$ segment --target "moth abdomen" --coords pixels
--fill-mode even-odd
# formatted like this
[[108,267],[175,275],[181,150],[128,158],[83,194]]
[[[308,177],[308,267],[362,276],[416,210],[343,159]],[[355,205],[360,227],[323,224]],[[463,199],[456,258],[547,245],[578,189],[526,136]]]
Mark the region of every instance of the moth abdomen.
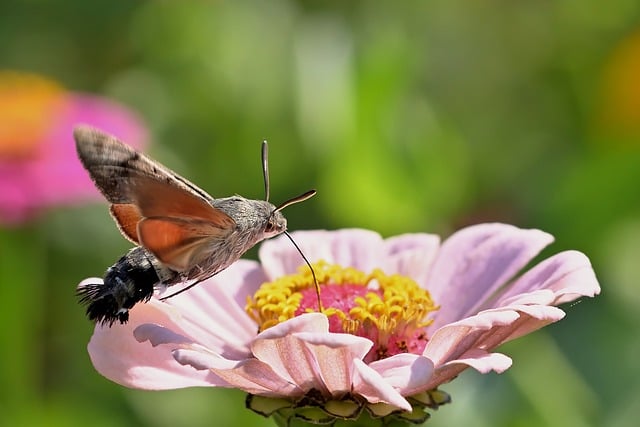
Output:
[[82,283],[78,288],[77,293],[80,298],[80,302],[87,305],[86,313],[91,320],[98,323],[111,325],[117,321],[123,324],[127,322],[129,317],[129,311],[136,303],[149,301],[157,284],[160,280],[156,269],[143,248],[135,247],[117,261],[114,265],[107,270],[102,281],[88,281]]

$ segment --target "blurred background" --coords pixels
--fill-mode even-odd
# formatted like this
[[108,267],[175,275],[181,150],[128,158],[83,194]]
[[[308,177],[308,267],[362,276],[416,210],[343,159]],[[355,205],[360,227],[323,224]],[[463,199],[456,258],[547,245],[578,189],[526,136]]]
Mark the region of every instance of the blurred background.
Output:
[[501,348],[515,360],[506,374],[481,376],[469,370],[444,388],[455,402],[438,410],[427,426],[632,426],[640,417],[640,292],[640,3],[635,0],[589,1],[551,1],[465,0],[418,2],[188,1],[26,1],[0,2],[0,425],[94,426],[273,425],[271,421],[245,410],[243,393],[209,388],[147,393],[125,389],[103,378],[93,370],[85,349],[93,327],[74,297],[75,286],[84,277],[99,276],[129,247],[109,217],[106,205],[88,184],[74,156],[71,129],[76,122],[94,123],[143,149],[217,197],[236,193],[256,199],[264,197],[259,155],[262,138],[270,141],[271,199],[275,204],[310,188],[319,189],[316,198],[287,210],[290,229],[367,227],[387,236],[407,232],[433,232],[446,236],[464,225],[495,220],[547,230],[557,238],[545,255],[571,248],[587,253],[602,284],[603,295],[564,307],[568,314],[565,320]]

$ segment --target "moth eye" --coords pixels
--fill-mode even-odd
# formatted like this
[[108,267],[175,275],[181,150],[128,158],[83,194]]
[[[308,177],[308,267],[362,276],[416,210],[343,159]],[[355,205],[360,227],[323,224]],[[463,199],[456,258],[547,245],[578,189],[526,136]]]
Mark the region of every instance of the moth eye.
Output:
[[275,230],[276,226],[275,222],[273,219],[269,219],[265,227],[265,232],[271,232]]

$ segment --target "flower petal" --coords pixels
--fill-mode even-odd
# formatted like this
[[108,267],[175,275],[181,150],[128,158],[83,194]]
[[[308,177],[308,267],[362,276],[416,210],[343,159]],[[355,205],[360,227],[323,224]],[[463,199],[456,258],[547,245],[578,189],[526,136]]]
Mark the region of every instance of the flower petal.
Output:
[[385,380],[379,373],[359,359],[354,359],[353,393],[365,397],[371,403],[377,403],[381,402],[393,405],[406,411],[411,411],[411,406],[408,401]]
[[[246,260],[239,260],[227,269],[187,291],[165,301],[166,309],[171,312],[172,323],[163,325],[177,333],[184,335],[217,353],[233,359],[240,359],[249,354],[249,343],[256,335],[256,325],[245,312],[243,297],[255,291],[265,278],[257,262]],[[165,293],[176,292],[172,286]]]
[[551,306],[525,305],[513,305],[503,309],[521,313],[521,317],[517,322],[502,330],[489,340],[485,341],[489,348],[494,348],[501,344],[525,335],[564,318],[565,312],[557,307]]
[[[306,313],[271,327],[256,335],[256,324],[244,313],[244,299],[268,278],[294,272],[302,262],[291,243],[280,238],[265,243],[259,254],[268,272],[263,273],[255,262],[239,261],[224,272],[190,291],[163,302],[155,299],[131,311],[133,329],[127,330],[131,341],[122,348],[125,355],[156,346],[158,360],[126,359],[123,366],[109,367],[109,357],[119,358],[113,348],[106,358],[100,354],[99,338],[108,340],[108,334],[97,329],[90,345],[103,371],[117,382],[150,388],[157,387],[151,374],[157,371],[166,388],[182,387],[186,384],[235,387],[252,394],[273,397],[300,398],[313,389],[321,392],[324,397],[338,399],[348,395],[361,395],[371,403],[382,403],[411,411],[411,406],[405,398],[434,388],[470,367],[482,372],[502,372],[511,365],[511,358],[491,351],[500,344],[562,318],[565,312],[553,305],[583,295],[595,295],[600,289],[587,258],[578,252],[567,252],[548,259],[506,287],[510,280],[553,238],[539,230],[523,230],[503,224],[483,224],[457,232],[438,249],[438,237],[425,234],[402,235],[383,241],[377,233],[361,230],[295,232],[294,236],[307,257],[368,271],[380,266],[389,274],[397,273],[409,276],[428,287],[442,308],[428,332],[430,336],[422,355],[404,353],[367,364],[363,360],[373,346],[372,340],[354,335],[329,332],[329,321],[323,313]],[[167,368],[167,359],[173,359],[181,370]],[[165,376],[178,385],[166,386]],[[133,347],[136,339],[149,342]],[[125,376],[115,374],[118,370],[127,372]]]
[[[351,359],[364,357],[373,344],[367,339],[351,335],[328,333],[328,322],[325,316],[319,313],[310,313],[289,320],[266,330],[258,336],[252,345],[252,352],[257,359],[267,364],[281,377],[297,385],[305,391],[315,388],[330,396],[344,394],[350,390],[351,382]],[[311,327],[316,330],[312,332],[296,332]]]
[[315,388],[329,392],[325,389],[312,354],[306,346],[296,335],[301,332],[324,334],[328,334],[328,319],[321,313],[307,313],[274,326],[259,334],[252,344],[251,351],[256,358],[267,364],[281,377],[305,390]]
[[176,333],[165,327],[154,324],[146,323],[137,327],[133,332],[134,338],[139,342],[149,341],[153,347],[154,347],[164,344],[175,344],[180,345],[193,343],[192,340],[182,335]]
[[485,374],[494,371],[498,373],[501,373],[507,370],[512,364],[511,358],[501,353],[496,353],[498,352],[491,353],[478,348],[467,351],[461,358],[447,363],[451,364],[458,363],[467,365],[475,369],[479,372]]
[[248,393],[264,396],[275,397],[288,396],[300,396],[304,393],[300,388],[278,375],[267,363],[254,359],[249,359],[241,361],[232,361],[204,351],[195,349],[178,349],[173,352],[176,361],[181,364],[200,369],[208,369],[220,378],[220,386],[238,388]]
[[281,338],[294,333],[303,332],[327,333],[329,329],[329,324],[328,319],[324,314],[315,312],[313,313],[305,313],[269,328],[259,334],[256,338],[256,340],[263,339]]
[[[503,343],[518,337],[556,321],[564,317],[564,312],[556,307],[541,305],[520,305],[488,310],[441,328],[434,334],[424,350],[423,355],[431,359],[436,367],[434,378],[429,383],[429,388],[454,377],[469,365],[484,373],[484,368],[500,372],[505,365],[506,356],[497,356],[487,352]],[[473,360],[480,355],[483,359],[479,361]]]
[[434,368],[433,362],[429,359],[419,355],[407,353],[402,353],[370,363],[369,366],[376,371],[392,386],[404,396],[409,396],[425,390],[425,386],[428,382],[433,374]]
[[313,388],[326,392],[315,362],[303,342],[294,336],[290,335],[278,338],[268,339],[257,339],[252,345],[252,350],[256,358],[261,362],[267,365],[280,377],[304,390],[309,390]]
[[439,386],[444,383],[449,382],[467,368],[472,367],[482,373],[487,373],[491,371],[501,373],[508,369],[512,364],[512,360],[506,355],[499,353],[490,353],[481,349],[472,349],[465,353],[458,359],[453,360],[443,365],[436,368],[433,375],[425,386],[425,390],[429,390]]
[[552,236],[539,230],[526,230],[503,224],[494,223],[477,225],[460,230],[444,242],[432,269],[427,285],[435,301],[442,307],[430,329],[435,329],[479,311],[490,297],[529,262],[536,254],[553,240]]
[[299,333],[294,336],[301,340],[312,355],[320,378],[328,393],[333,396],[341,396],[351,391],[353,373],[352,368],[354,360],[361,360],[374,344],[368,339],[348,334],[339,334],[335,333],[323,334]]
[[166,320],[166,313],[161,310],[154,304],[140,304],[131,311],[130,323],[123,325],[114,325],[110,327],[96,326],[94,333],[88,345],[89,355],[94,366],[99,373],[117,383],[131,388],[159,390],[180,388],[194,386],[209,386],[217,384],[208,372],[198,372],[189,367],[185,367],[175,363],[170,348],[165,349],[139,343],[134,337],[133,331],[140,325],[140,319],[149,320],[153,319],[160,323]]
[[[379,266],[383,255],[383,241],[379,234],[372,231],[360,229],[344,229],[336,231],[298,231],[290,233],[303,253],[312,263],[322,259],[330,263],[353,267],[365,272]],[[262,243],[260,248],[259,257],[268,276],[274,278],[297,272],[298,267],[303,265],[304,261],[296,249],[284,235]]]
[[400,274],[411,278],[424,287],[427,283],[428,275],[438,250],[440,243],[440,238],[436,235],[419,233],[415,234],[406,234],[389,238],[384,241],[385,253],[383,269],[387,274]]
[[[255,277],[258,263],[241,260],[216,276],[200,284],[189,291],[162,302],[154,298],[146,304],[138,304],[131,310],[129,323],[123,326],[103,327],[97,326],[89,346],[90,355],[97,370],[105,376],[121,384],[139,388],[167,389],[198,385],[220,385],[220,379],[205,372],[198,372],[171,362],[173,349],[191,343],[197,343],[216,353],[230,358],[243,359],[249,355],[248,343],[255,337],[255,326],[239,306],[237,293],[250,282],[246,277]],[[150,340],[151,345],[136,341]],[[153,352],[152,346],[162,347]]]
[[516,312],[512,310],[502,310],[498,311],[486,311],[454,323],[445,326],[436,331],[427,344],[422,355],[433,361],[434,365],[438,367],[452,360],[457,359],[471,349],[480,345],[479,342],[485,335],[489,331],[493,331],[498,327],[511,325],[519,319],[520,315]]
[[501,298],[495,305],[498,307],[506,307],[514,305],[552,305],[554,302],[556,297],[553,291],[546,289],[540,289],[529,292]]
[[572,301],[582,296],[592,297],[600,293],[600,287],[590,262],[588,258],[582,253],[577,251],[566,251],[555,255],[543,261],[527,272],[512,285],[498,301],[499,306],[513,296],[541,289],[551,289],[555,294],[554,305]]
[[227,359],[219,355],[215,354],[200,346],[195,345],[189,347],[172,350],[172,355],[177,362],[183,365],[188,365],[197,370],[222,369],[232,369],[240,362]]

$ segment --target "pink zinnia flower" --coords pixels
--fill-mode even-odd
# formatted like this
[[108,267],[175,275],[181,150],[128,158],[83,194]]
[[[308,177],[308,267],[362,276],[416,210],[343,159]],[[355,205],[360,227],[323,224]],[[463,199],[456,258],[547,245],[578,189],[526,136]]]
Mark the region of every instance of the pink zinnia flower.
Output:
[[44,207],[100,197],[77,158],[72,133],[73,127],[80,123],[90,124],[109,131],[135,146],[139,146],[146,137],[146,132],[141,122],[133,112],[111,101],[93,95],[69,92],[56,83],[38,75],[5,71],[0,71],[0,223],[17,224],[29,219]]
[[550,257],[519,276],[520,271],[554,238],[540,230],[526,230],[503,224],[483,224],[462,229],[441,244],[438,236],[427,234],[409,234],[383,239],[375,232],[360,229],[296,232],[292,235],[315,267],[325,313],[318,313],[312,277],[289,242],[281,237],[264,243],[260,249],[260,263],[241,259],[223,272],[187,292],[163,302],[155,298],[132,309],[128,325],[97,326],[88,347],[93,364],[103,376],[128,387],[144,389],[170,389],[193,386],[234,387],[248,392],[247,405],[254,411],[273,416],[282,424],[291,417],[328,423],[334,418],[358,420],[392,417],[419,422],[429,417],[424,407],[435,408],[449,400],[447,394],[436,389],[470,366],[483,373],[504,371],[512,365],[509,356],[493,351],[497,346],[561,319],[565,313],[555,306],[585,296],[594,296],[601,291],[587,256],[573,250]]

